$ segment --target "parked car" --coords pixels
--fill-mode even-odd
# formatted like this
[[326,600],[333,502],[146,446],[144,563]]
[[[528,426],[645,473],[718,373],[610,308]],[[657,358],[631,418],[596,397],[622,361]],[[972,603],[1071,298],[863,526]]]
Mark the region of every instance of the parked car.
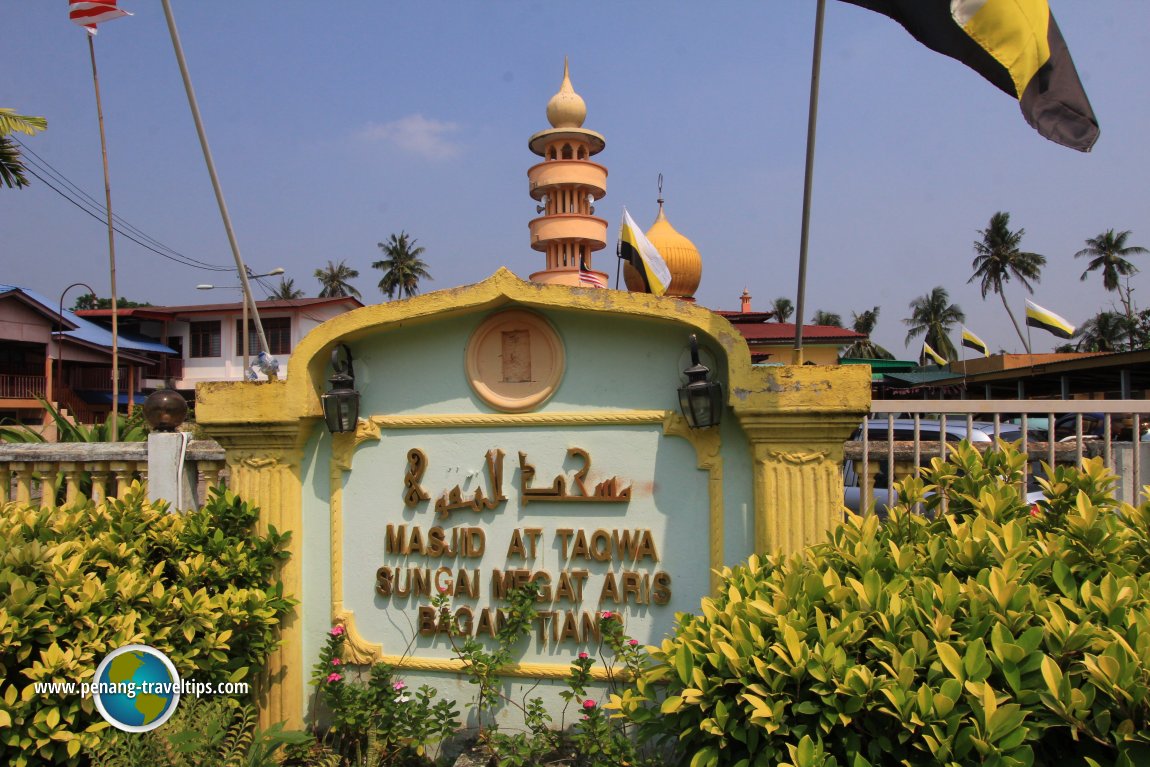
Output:
[[[968,430],[965,418],[957,417],[946,421],[944,434],[941,419],[919,419],[917,427],[920,442],[957,442],[967,439],[973,443],[992,443],[995,438],[995,427],[993,422],[974,421]],[[862,507],[861,479],[852,459],[846,459],[843,469],[844,489],[844,504],[852,511],[859,512]],[[889,489],[884,459],[872,479],[874,509],[882,515],[886,508],[898,502],[897,491]],[[886,442],[890,433],[887,418],[876,418],[866,421],[867,442]],[[895,441],[913,441],[916,425],[914,419],[893,419],[893,436]],[[1032,502],[1042,497],[1036,481],[1036,472],[1041,472],[1040,460],[1033,460],[1028,468],[1028,500]],[[998,426],[998,439],[1013,443],[1022,439],[1021,425],[1001,422]],[[920,454],[921,465],[926,466],[938,453],[933,450]],[[862,441],[863,429],[862,425],[852,435],[852,441]]]
[[[1102,439],[1105,435],[1105,414],[1094,412],[1086,412],[1081,414],[1082,424],[1082,435],[1084,439]],[[1133,419],[1130,415],[1111,414],[1110,419],[1111,438],[1116,441],[1130,441],[1133,433]],[[1055,440],[1060,441],[1075,439],[1077,435],[1077,422],[1078,414],[1068,413],[1057,418],[1055,422]]]

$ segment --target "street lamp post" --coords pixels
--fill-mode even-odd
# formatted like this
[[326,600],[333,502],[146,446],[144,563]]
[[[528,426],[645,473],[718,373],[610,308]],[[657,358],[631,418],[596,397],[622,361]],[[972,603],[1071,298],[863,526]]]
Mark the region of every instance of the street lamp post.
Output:
[[57,354],[56,378],[52,398],[57,404],[58,408],[60,404],[59,393],[62,382],[62,373],[63,353],[62,336],[64,331],[63,324],[63,309],[64,297],[69,290],[75,287],[85,287],[95,299],[96,292],[84,282],[77,282],[66,287],[61,293],[58,312],[59,328],[56,335]]
[[[208,284],[200,284],[195,287],[200,290],[223,289],[240,289],[244,294],[242,302],[242,326],[243,368],[242,376],[246,377],[249,364],[249,304],[246,292],[243,285],[233,286],[219,286]],[[285,269],[278,267],[265,274],[246,274],[247,278],[252,279],[270,276],[282,275]],[[262,323],[256,330],[263,337]],[[262,344],[266,348],[266,341]]]

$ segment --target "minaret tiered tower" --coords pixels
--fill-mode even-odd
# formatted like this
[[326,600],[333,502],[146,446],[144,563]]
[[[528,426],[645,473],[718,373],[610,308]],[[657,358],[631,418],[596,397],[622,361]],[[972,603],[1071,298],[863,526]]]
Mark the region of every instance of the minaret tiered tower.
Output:
[[[544,160],[528,170],[531,197],[539,203],[537,210],[541,215],[529,223],[532,249],[546,254],[546,269],[530,274],[530,280],[541,283],[575,286],[608,285],[608,273],[592,270],[592,253],[604,248],[607,241],[607,220],[594,216],[594,203],[606,194],[607,168],[589,159],[605,149],[605,139],[599,133],[582,127],[586,114],[585,102],[573,89],[565,59],[563,80],[559,90],[547,104],[547,116],[552,128],[535,133],[529,140],[529,149]],[[581,262],[589,273],[587,280],[581,279]]]

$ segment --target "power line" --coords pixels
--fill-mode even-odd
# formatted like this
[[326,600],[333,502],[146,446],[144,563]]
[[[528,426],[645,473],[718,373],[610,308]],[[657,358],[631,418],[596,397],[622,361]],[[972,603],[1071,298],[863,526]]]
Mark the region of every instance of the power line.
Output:
[[[107,218],[106,208],[91,197],[17,139],[12,136],[27,154],[25,167],[28,172],[62,197],[95,219],[106,222]],[[234,271],[232,267],[212,264],[193,257],[187,256],[167,246],[121,218],[113,214],[113,229],[126,238],[157,255],[185,266],[209,271],[226,272]],[[37,169],[49,176],[58,184],[65,185],[75,191],[66,191],[59,188],[35,170]],[[78,200],[73,194],[83,198]],[[160,248],[169,252],[162,252]]]

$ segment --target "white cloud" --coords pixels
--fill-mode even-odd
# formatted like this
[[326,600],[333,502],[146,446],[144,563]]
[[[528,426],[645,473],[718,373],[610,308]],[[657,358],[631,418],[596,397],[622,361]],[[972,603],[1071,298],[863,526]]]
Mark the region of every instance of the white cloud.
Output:
[[382,124],[371,123],[359,134],[364,140],[387,142],[404,151],[430,160],[441,160],[453,157],[460,153],[461,145],[453,142],[450,137],[461,129],[458,124],[426,118],[421,114],[413,114]]

